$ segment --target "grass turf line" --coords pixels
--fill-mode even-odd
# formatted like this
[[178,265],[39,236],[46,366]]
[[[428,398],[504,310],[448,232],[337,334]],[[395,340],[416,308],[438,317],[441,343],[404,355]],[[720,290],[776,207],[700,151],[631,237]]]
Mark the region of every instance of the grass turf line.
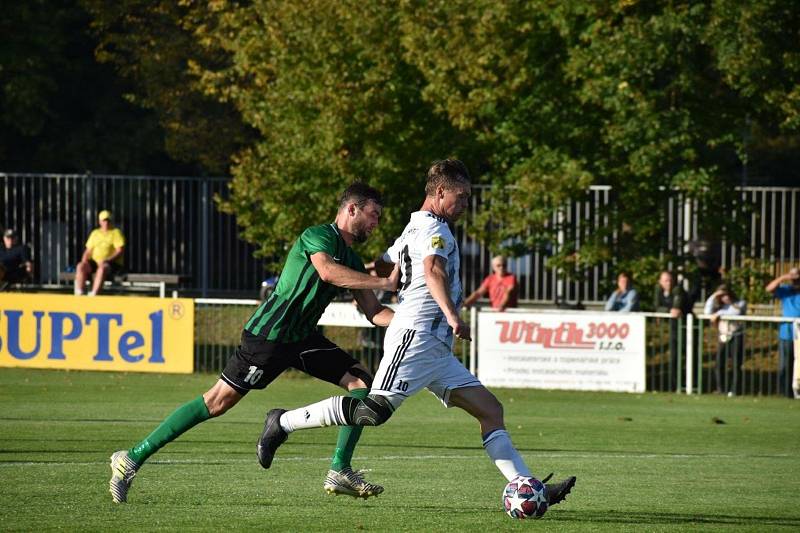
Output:
[[[265,391],[254,391],[227,415],[198,426],[154,456],[136,477],[126,507],[112,504],[107,488],[109,455],[144,436],[178,405],[205,391],[217,378],[212,375],[155,375],[3,369],[0,373],[0,530],[146,531],[159,530],[452,531],[521,530],[535,525],[511,520],[500,509],[500,492],[505,482],[483,452],[476,422],[458,409],[445,410],[431,394],[421,394],[408,400],[384,427],[365,429],[353,466],[370,469],[366,477],[387,487],[383,496],[365,501],[325,495],[322,483],[335,442],[336,428],[294,433],[279,452],[270,471],[261,470],[255,458],[255,444],[266,410],[273,407],[294,407],[337,393],[338,389],[312,379],[279,379]],[[547,531],[731,531],[798,530],[800,514],[795,502],[800,491],[800,462],[796,434],[800,421],[800,402],[775,398],[626,394],[497,389],[514,442],[536,474],[578,475],[578,485],[566,503],[552,509],[534,527]]]

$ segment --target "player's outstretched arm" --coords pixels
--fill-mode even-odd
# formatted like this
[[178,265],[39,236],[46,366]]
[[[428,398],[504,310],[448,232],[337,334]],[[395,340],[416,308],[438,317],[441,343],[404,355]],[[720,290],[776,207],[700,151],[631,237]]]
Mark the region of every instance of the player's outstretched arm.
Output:
[[394,315],[394,311],[380,303],[372,290],[367,289],[353,290],[353,295],[359,307],[364,313],[367,319],[375,325],[384,327],[388,326]]
[[449,325],[453,328],[453,332],[455,336],[462,339],[471,340],[470,329],[468,325],[461,319],[455,305],[450,296],[449,291],[449,281],[446,269],[446,261],[443,257],[435,255],[429,255],[423,259],[424,269],[426,284],[432,296],[442,310]]
[[395,291],[396,290],[399,273],[388,278],[371,276],[368,274],[362,273],[340,264],[336,263],[331,256],[324,252],[317,252],[310,256],[310,260],[322,280],[336,286],[349,289],[365,289]]

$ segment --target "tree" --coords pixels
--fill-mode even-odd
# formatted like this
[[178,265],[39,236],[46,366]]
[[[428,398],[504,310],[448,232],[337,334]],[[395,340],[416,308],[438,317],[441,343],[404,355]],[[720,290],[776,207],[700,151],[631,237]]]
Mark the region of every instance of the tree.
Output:
[[282,258],[284,249],[305,226],[334,218],[338,194],[353,180],[365,181],[385,192],[387,208],[377,234],[362,249],[369,256],[384,248],[407,221],[407,213],[421,205],[425,172],[430,162],[454,153],[473,161],[480,159],[479,145],[465,133],[457,132],[420,97],[420,73],[403,60],[398,16],[392,2],[321,1],[309,3],[265,1],[231,11],[220,23],[219,33],[230,36],[223,44],[235,60],[229,69],[204,72],[203,82],[236,104],[245,121],[259,131],[260,139],[242,153],[233,169],[232,198],[221,206],[237,215],[246,238],[260,244],[263,255]]
[[[567,232],[552,264],[577,276],[587,267],[614,258],[620,267],[648,274],[670,261],[681,262],[681,249],[668,254],[660,214],[667,195],[675,193],[695,201],[714,216],[701,216],[703,234],[735,237],[736,228],[718,207],[731,204],[729,194],[745,154],[742,132],[758,123],[764,131],[780,121],[783,131],[795,131],[798,16],[781,2],[679,2],[557,3],[544,0],[524,3],[460,2],[404,2],[406,58],[426,75],[423,97],[447,114],[454,126],[472,131],[492,154],[488,166],[492,183],[510,188],[495,190],[501,197],[490,204],[476,229],[491,244],[522,251],[555,241],[559,231]],[[616,197],[604,216],[610,217],[610,225],[579,234],[558,224],[558,213],[569,200],[580,198],[587,184],[611,184]],[[744,38],[729,28],[749,29]],[[760,22],[752,28],[746,25],[755,18]]]
[[197,68],[224,68],[231,58],[216,42],[225,36],[211,37],[218,12],[212,4],[189,1],[111,0],[81,0],[93,17],[92,28],[99,40],[96,54],[98,61],[114,66],[118,74],[136,88],[127,94],[129,100],[146,109],[154,110],[165,133],[164,148],[175,159],[196,165],[199,172],[207,174],[227,174],[234,154],[253,140],[253,131],[244,123],[234,107],[224,99],[198,85]]
[[[796,146],[798,119],[798,14],[779,0],[636,1],[596,2],[444,0],[283,2],[278,0],[153,2],[84,0],[93,6],[102,40],[101,57],[110,59],[143,89],[138,100],[156,109],[176,139],[187,140],[185,154],[195,150],[217,163],[236,149],[230,198],[219,205],[236,215],[247,239],[259,243],[263,255],[277,257],[301,228],[333,217],[333,197],[354,179],[367,181],[388,193],[384,226],[365,252],[374,253],[397,231],[420,200],[423,172],[432,160],[448,156],[464,158],[479,182],[495,185],[472,231],[491,246],[520,253],[557,242],[552,264],[577,277],[589,267],[610,260],[644,278],[669,262],[683,263],[683,243],[668,243],[660,216],[670,194],[701,206],[702,234],[736,239],[736,227],[719,207],[730,205],[730,194],[755,146]],[[561,224],[560,211],[581,198],[590,184],[611,185],[614,199],[602,214],[608,225],[578,229]],[[183,120],[209,111],[214,120]],[[197,130],[213,132],[206,140]]]
[[163,135],[153,114],[124,100],[122,95],[127,89],[109,67],[96,64],[93,56],[94,42],[88,33],[89,15],[73,0],[32,0],[6,3],[0,25],[3,36],[0,53],[0,170],[7,172],[59,172],[144,173],[160,169],[166,173],[184,168],[166,156],[162,147]]

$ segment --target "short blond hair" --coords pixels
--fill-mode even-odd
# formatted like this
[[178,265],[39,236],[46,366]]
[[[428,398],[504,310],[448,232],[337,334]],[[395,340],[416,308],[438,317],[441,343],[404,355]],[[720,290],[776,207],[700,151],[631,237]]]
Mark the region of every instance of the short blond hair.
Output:
[[456,159],[446,159],[434,162],[428,171],[425,190],[427,196],[433,196],[438,187],[442,186],[446,189],[452,189],[460,185],[470,185],[471,181],[468,171],[464,163]]

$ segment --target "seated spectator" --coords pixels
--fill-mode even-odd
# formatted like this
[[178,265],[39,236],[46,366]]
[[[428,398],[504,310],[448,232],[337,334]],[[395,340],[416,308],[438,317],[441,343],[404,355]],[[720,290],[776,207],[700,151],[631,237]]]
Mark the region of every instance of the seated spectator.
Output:
[[17,242],[17,234],[15,230],[8,228],[3,234],[3,244],[0,248],[0,291],[5,290],[11,283],[23,283],[32,279],[33,271],[33,266],[31,258],[31,252],[29,246]]
[[517,307],[517,293],[518,289],[517,282],[515,275],[507,270],[507,260],[503,255],[497,255],[492,260],[492,267],[493,273],[487,276],[478,288],[464,300],[463,307],[469,307],[479,298],[488,294],[490,302],[492,308],[498,311],[503,311],[507,308],[513,308]]
[[125,243],[125,239],[121,231],[113,225],[111,213],[107,210],[102,210],[98,216],[100,227],[93,230],[86,242],[85,249],[81,261],[77,264],[74,289],[75,295],[81,295],[86,281],[94,272],[95,276],[89,296],[93,296],[99,294],[105,280],[123,270],[123,255]]
[[[744,350],[743,335],[744,330],[742,322],[726,320],[725,316],[745,315],[746,311],[746,302],[737,298],[733,291],[723,284],[715,292],[710,295],[705,304],[704,311],[705,315],[712,315],[711,322],[718,328],[718,346],[716,356],[715,376],[716,380],[716,392],[721,393],[726,393],[730,396],[741,393],[739,389]],[[732,379],[727,379],[727,362],[732,360]]]
[[623,271],[619,273],[617,280],[617,289],[611,295],[605,305],[605,310],[623,312],[639,311],[639,297],[637,291],[633,288],[632,279],[629,273]]
[[[794,390],[793,385],[795,381],[793,376],[794,370],[794,343],[792,327],[793,323],[787,322],[780,325],[779,336],[779,374],[778,393],[788,397],[800,398],[800,391]],[[773,294],[775,298],[780,300],[782,305],[782,313],[783,317],[800,318],[800,269],[794,267],[786,274],[779,276],[771,281],[766,287],[767,291]]]

